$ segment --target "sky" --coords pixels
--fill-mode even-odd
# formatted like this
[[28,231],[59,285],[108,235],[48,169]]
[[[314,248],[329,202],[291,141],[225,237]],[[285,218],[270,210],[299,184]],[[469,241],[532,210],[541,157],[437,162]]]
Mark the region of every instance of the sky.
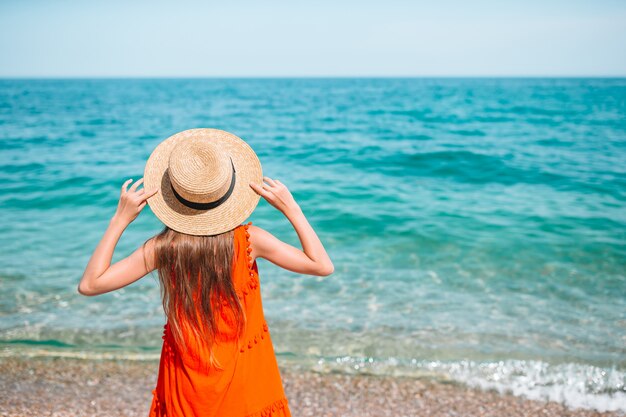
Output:
[[246,0],[210,1],[117,0],[101,1],[75,0],[0,0],[0,77],[326,77],[431,76],[454,77],[492,76],[626,76],[626,0],[589,0],[463,1],[459,0],[421,1],[390,0],[382,1],[327,0],[307,1]]

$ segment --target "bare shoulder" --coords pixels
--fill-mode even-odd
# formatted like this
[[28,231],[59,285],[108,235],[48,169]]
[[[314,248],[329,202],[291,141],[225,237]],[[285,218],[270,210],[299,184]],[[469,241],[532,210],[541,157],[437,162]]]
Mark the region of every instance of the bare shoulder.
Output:
[[250,245],[251,249],[251,256],[254,258],[260,257],[264,257],[271,248],[275,246],[277,239],[276,237],[266,230],[258,226],[251,224],[248,228]]
[[252,224],[247,227],[249,234],[249,238],[251,246],[257,246],[265,241],[270,234],[264,229],[258,226]]
[[270,232],[258,226],[252,224],[248,226],[248,231],[250,235],[250,239],[252,244],[252,240],[256,240],[261,243],[268,239],[276,239]]

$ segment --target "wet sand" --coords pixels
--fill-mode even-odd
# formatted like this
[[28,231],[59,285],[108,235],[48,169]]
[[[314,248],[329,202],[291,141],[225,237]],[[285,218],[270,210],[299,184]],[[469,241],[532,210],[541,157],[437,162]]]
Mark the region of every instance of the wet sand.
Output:
[[[469,388],[460,385],[405,378],[354,375],[322,374],[281,367],[282,376],[293,417],[318,416],[374,417],[431,416],[552,416],[566,417],[593,416],[597,417],[623,416],[623,413],[608,412],[602,413],[589,410],[571,410],[557,403],[536,401]],[[158,361],[147,361],[86,360],[59,358],[6,358],[0,358],[0,416],[147,416],[158,371]]]

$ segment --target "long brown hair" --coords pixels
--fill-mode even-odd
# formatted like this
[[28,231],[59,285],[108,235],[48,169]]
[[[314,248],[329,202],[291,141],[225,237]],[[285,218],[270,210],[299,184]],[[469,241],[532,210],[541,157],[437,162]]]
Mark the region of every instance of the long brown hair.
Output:
[[163,307],[168,320],[169,326],[177,346],[184,348],[183,325],[191,330],[197,339],[205,342],[210,350],[209,366],[220,365],[215,360],[212,347],[223,335],[219,332],[217,316],[227,308],[238,340],[242,336],[245,326],[245,313],[239,301],[231,276],[234,256],[234,230],[212,236],[197,236],[180,233],[166,226],[155,236],[154,253],[155,267],[158,271]]

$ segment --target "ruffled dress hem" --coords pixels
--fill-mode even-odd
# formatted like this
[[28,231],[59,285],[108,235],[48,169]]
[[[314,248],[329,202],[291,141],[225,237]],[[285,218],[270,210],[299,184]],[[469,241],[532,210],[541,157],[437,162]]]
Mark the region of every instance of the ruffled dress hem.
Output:
[[286,397],[284,397],[266,406],[260,410],[251,414],[246,415],[245,417],[277,417],[290,416],[290,413],[285,412],[288,406],[288,401]]

